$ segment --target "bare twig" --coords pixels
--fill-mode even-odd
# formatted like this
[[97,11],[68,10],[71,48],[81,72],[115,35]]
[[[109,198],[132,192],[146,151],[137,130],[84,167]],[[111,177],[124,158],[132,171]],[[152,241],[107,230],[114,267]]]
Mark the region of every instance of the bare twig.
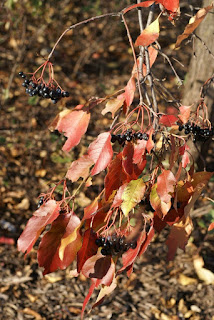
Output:
[[195,33],[193,33],[193,36],[197,38],[197,39],[201,41],[201,42],[204,46],[208,52],[212,57],[213,58],[214,58],[214,54],[212,52],[208,47],[204,41]]
[[106,17],[112,17],[116,16],[117,17],[121,16],[121,12],[111,12],[113,13],[108,13],[97,16],[95,16],[72,25],[65,30],[64,31],[60,36],[53,47],[48,57],[48,60],[50,60],[56,47],[61,40],[64,36],[65,34],[71,30],[84,24],[86,24],[95,20],[97,20]]
[[[151,94],[153,103],[152,106],[154,113],[158,113],[158,107],[155,93],[153,84],[153,80],[150,67],[150,61],[149,56],[148,47],[140,47],[140,53],[141,65],[141,69],[143,65],[143,58],[145,53],[145,62],[147,71],[147,75],[146,77],[148,78],[149,84],[151,90]],[[151,23],[153,18],[154,12],[154,3],[150,8],[146,26],[147,28]],[[141,33],[143,30],[142,10],[139,9],[138,12],[138,17],[140,28]],[[153,117],[153,127],[155,128],[157,127],[158,119],[157,117]],[[146,92],[146,89],[144,84],[144,92]],[[150,100],[149,98],[149,103],[151,107],[151,105]],[[138,0],[138,4],[140,1],[141,0]],[[142,69],[140,70],[142,73]]]
[[180,86],[181,86],[183,82],[178,75],[171,62],[168,56],[161,51],[161,48],[158,42],[156,40],[156,45],[157,43],[158,49],[156,46],[152,45],[153,48],[159,52],[157,53],[160,53],[168,62],[173,72],[177,79],[179,87]]

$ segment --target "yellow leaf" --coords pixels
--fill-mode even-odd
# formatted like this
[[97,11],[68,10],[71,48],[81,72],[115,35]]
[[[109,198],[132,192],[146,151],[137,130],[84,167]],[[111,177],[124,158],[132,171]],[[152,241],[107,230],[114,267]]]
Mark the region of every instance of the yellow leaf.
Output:
[[156,41],[159,36],[159,30],[160,32],[159,23],[159,18],[158,18],[150,24],[146,29],[144,29],[140,35],[136,40],[135,45],[138,46],[148,46],[155,41]]
[[137,180],[133,180],[129,182],[124,191],[122,196],[123,204],[122,202],[121,208],[125,216],[127,216],[131,209],[135,207],[137,203],[139,203],[142,199],[144,195],[146,187],[145,183],[143,181],[141,178]]

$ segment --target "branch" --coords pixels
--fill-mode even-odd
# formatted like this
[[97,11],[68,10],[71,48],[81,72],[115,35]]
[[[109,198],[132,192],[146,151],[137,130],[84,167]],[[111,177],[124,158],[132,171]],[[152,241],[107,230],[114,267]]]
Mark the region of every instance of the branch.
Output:
[[[153,103],[152,106],[154,113],[158,114],[158,107],[155,93],[153,83],[153,78],[151,73],[149,56],[148,47],[143,48],[145,47],[140,46],[140,65],[141,69],[140,70],[142,75],[143,58],[145,53],[145,61],[147,72],[147,76],[149,83],[149,87],[150,85],[152,99]],[[152,4],[152,6],[150,8],[149,15],[148,15],[146,27],[148,27],[151,23],[153,18],[154,12],[154,4]],[[143,9],[138,9],[138,17],[140,28],[141,34],[143,30],[142,10]],[[158,123],[158,119],[157,117],[153,117],[153,127],[156,128]],[[144,85],[144,92],[146,92],[145,83]],[[140,0],[137,0],[138,3],[140,3]],[[151,107],[151,104],[149,100],[149,104]]]
[[137,80],[139,93],[140,99],[140,103],[138,104],[142,105],[143,103],[143,98],[141,90],[140,81],[139,69],[138,67],[137,60],[135,52],[133,43],[130,33],[128,26],[125,19],[124,15],[122,13],[122,19],[124,23],[127,33],[127,34],[129,41],[132,51],[134,60],[136,66],[137,74]]

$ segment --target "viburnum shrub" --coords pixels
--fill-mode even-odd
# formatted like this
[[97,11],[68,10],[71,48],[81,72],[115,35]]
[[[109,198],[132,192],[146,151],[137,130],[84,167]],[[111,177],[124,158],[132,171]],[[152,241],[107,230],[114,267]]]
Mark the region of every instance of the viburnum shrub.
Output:
[[[159,20],[162,15],[173,23],[179,12],[179,0],[159,0],[141,2],[130,6],[119,12],[100,15],[78,23],[65,30],[57,41],[46,62],[26,79],[26,75],[20,71],[20,76],[25,79],[23,86],[27,88],[27,93],[31,95],[37,94],[44,98],[51,98],[55,102],[69,95],[54,79],[53,65],[50,61],[53,53],[60,40],[69,30],[92,21],[109,16],[118,16],[124,23],[132,51],[134,63],[131,76],[124,88],[104,98],[93,98],[83,105],[78,105],[71,110],[66,109],[59,113],[52,123],[51,129],[61,132],[67,139],[62,149],[67,152],[79,144],[88,127],[93,108],[105,102],[105,107],[101,112],[103,116],[110,111],[113,121],[110,129],[103,129],[89,146],[86,153],[78,159],[72,162],[64,178],[46,194],[42,193],[38,204],[38,208],[28,222],[26,227],[18,241],[18,249],[28,254],[46,226],[51,225],[41,239],[38,251],[39,266],[44,268],[43,274],[66,268],[76,259],[77,265],[75,275],[82,274],[91,280],[91,286],[83,304],[82,314],[95,288],[100,288],[100,292],[94,306],[102,302],[105,296],[115,290],[118,275],[124,270],[129,277],[133,270],[135,260],[143,254],[154,237],[155,232],[159,233],[167,226],[171,229],[166,243],[168,247],[168,259],[173,259],[177,248],[184,249],[192,230],[190,211],[212,175],[209,171],[196,172],[188,141],[204,141],[212,136],[214,131],[208,118],[207,107],[204,100],[207,88],[214,79],[210,78],[202,87],[198,106],[184,106],[175,100],[171,102],[175,110],[174,114],[164,114],[158,110],[157,94],[164,85],[159,85],[152,73],[151,68],[158,54],[163,55],[169,63],[178,80],[179,79],[168,57],[163,53],[157,40],[159,36]],[[74,212],[77,195],[82,188],[89,188],[93,183],[93,177],[105,170],[106,174],[103,182],[104,188],[84,211],[83,217]],[[192,17],[183,34],[179,36],[175,46],[179,47],[182,41],[192,33],[213,6],[211,5],[198,11],[197,15]],[[137,38],[134,46],[125,17],[128,12],[138,8],[138,16],[141,33]],[[141,11],[148,12],[147,24],[144,29]],[[73,193],[68,186],[68,182],[76,185]],[[60,185],[63,191],[60,200],[57,190]],[[138,58],[134,51],[139,48]],[[121,268],[116,267],[119,259]],[[159,7],[159,15],[154,18]],[[214,227],[212,223],[209,227],[210,231]]]

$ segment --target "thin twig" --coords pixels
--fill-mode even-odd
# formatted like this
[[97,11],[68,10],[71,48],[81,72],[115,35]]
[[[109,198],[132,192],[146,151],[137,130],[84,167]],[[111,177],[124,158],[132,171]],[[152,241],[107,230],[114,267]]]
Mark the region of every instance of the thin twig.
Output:
[[214,54],[212,52],[208,47],[204,41],[195,33],[193,33],[194,37],[195,37],[199,40],[201,41],[201,42],[204,46],[208,52],[212,57],[213,58],[214,58]]
[[173,72],[177,79],[179,87],[180,86],[181,86],[183,82],[178,75],[171,62],[168,56],[161,51],[161,48],[158,42],[156,40],[156,44],[158,47],[157,49],[157,47],[153,45],[152,46],[154,49],[158,51],[158,53],[160,53],[168,62]]
[[110,17],[117,16],[117,17],[121,16],[121,12],[114,12],[112,13],[108,13],[97,16],[95,16],[72,25],[65,30],[64,31],[60,36],[53,47],[48,57],[48,59],[49,61],[53,54],[53,53],[56,48],[56,47],[65,34],[71,30],[77,27],[83,25],[81,24],[86,24],[95,20],[97,20],[106,17]]
[[[143,48],[143,50],[141,46],[140,50],[141,54],[142,57],[144,53],[145,55],[145,61],[147,72],[147,76],[149,83],[153,104],[153,109],[154,113],[158,113],[158,107],[155,93],[153,84],[153,80],[151,72],[149,55],[148,48],[148,47]],[[146,27],[148,27],[151,23],[153,18],[154,12],[154,3],[150,8],[149,15],[148,15]],[[138,10],[138,16],[141,33],[143,31],[142,12],[141,10]],[[158,123],[158,119],[157,117],[153,117],[153,127],[156,129]],[[139,2],[141,0],[138,0],[138,4]]]

